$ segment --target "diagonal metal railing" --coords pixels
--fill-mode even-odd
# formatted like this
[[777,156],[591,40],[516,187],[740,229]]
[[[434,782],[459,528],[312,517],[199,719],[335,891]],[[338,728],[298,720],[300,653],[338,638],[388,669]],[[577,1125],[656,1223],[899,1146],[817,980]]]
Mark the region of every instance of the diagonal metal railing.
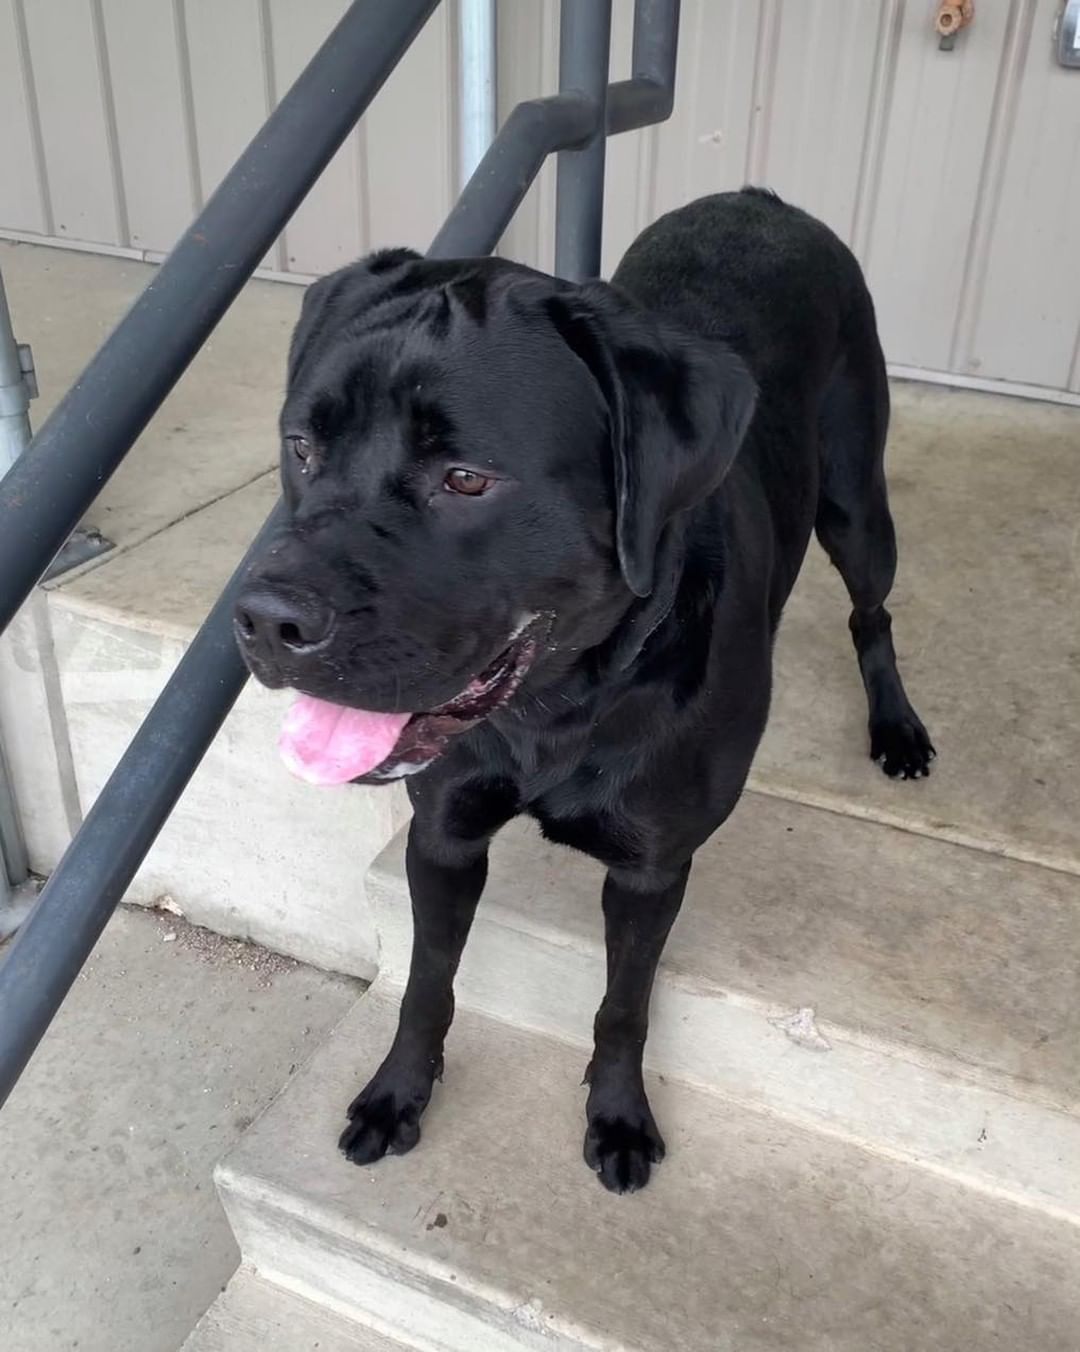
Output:
[[[422,27],[439,0],[355,0],[130,310],[0,484],[0,630],[6,627]],[[248,567],[282,519],[279,503],[239,565],[104,787],[0,966],[0,1106],[4,1102],[245,683],[247,674],[232,636],[233,601]],[[663,121],[672,112],[680,0],[636,0],[631,79],[608,83],[611,0],[562,0],[560,19],[560,86],[558,94],[522,103],[513,109],[428,250],[433,257],[483,256],[493,250],[547,156],[557,152],[556,272],[577,281],[599,273],[606,136]]]

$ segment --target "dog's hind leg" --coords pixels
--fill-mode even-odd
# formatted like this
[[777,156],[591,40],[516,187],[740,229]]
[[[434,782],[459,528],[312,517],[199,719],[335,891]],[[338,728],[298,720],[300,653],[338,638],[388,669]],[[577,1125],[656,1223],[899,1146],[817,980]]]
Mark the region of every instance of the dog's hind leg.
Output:
[[824,397],[820,418],[822,449],[821,486],[815,526],[818,538],[844,580],[853,604],[850,626],[869,705],[870,755],[890,777],[915,778],[928,774],[935,752],[928,735],[906,694],[899,674],[891,633],[891,617],[884,604],[894,582],[896,563],[895,531],[888,503],[883,457],[889,414],[889,395],[885,367],[867,298],[867,314],[857,322],[858,332],[849,340],[843,364],[833,377]]

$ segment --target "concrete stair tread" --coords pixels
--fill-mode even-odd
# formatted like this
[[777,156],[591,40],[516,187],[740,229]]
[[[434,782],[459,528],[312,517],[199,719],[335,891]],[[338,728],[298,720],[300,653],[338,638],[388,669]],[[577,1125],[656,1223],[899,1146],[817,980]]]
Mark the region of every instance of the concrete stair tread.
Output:
[[933,773],[916,794],[905,794],[868,766],[864,700],[845,625],[849,604],[841,579],[814,543],[778,633],[770,723],[755,762],[752,783],[766,791],[815,802],[1080,874],[1080,777],[1080,721],[1069,713],[1080,707],[1080,649],[1077,642],[1075,585],[1076,523],[1080,514],[1080,409],[894,381],[886,466],[899,543],[898,581],[889,602],[905,684],[940,753]]
[[184,1343],[181,1352],[405,1352],[402,1345],[263,1280],[247,1269],[239,1270]]
[[[973,1077],[1014,1083],[1017,1091],[1073,1111],[1080,1105],[1080,880],[1065,874],[749,792],[726,824],[697,855],[684,906],[664,951],[662,985],[745,1001],[779,1015],[809,1006],[826,1036],[842,1036],[968,1069]],[[602,946],[600,899],[603,869],[586,858],[544,841],[533,823],[518,820],[497,837],[477,924],[494,923],[578,951]],[[371,880],[387,894],[382,922],[408,925],[408,907],[393,902],[408,897],[401,838],[375,862]],[[918,785],[897,786],[897,793],[918,792]]]
[[[792,803],[751,794],[698,858],[686,905],[672,933],[653,997],[646,1067],[860,1144],[866,1143],[970,1185],[1080,1221],[1080,1114],[1077,1110],[1080,942],[1076,878]],[[532,823],[515,823],[496,841],[488,886],[455,984],[458,1005],[586,1047],[606,979],[599,898],[603,871],[587,860],[544,842]],[[381,856],[367,881],[380,939],[382,980],[404,984],[412,933],[401,839]]]
[[651,1080],[650,1093],[669,1155],[644,1192],[620,1199],[604,1192],[581,1162],[584,1099],[582,1050],[466,1012],[459,1013],[447,1047],[446,1084],[437,1086],[417,1150],[363,1170],[347,1163],[334,1149],[346,1104],[389,1044],[396,1010],[376,985],[219,1168],[219,1188],[245,1256],[260,1272],[343,1311],[369,1311],[404,1341],[451,1352],[624,1348],[634,1352],[788,1352],[966,1352],[983,1345],[1074,1352],[1080,1313],[1080,1229],[677,1083]]

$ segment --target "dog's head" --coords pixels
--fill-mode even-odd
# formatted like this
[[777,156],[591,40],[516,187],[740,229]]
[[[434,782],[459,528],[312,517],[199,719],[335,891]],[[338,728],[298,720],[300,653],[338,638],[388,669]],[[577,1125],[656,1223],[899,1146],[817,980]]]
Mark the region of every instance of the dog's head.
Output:
[[281,747],[292,767],[312,781],[387,780],[424,767],[460,732],[509,702],[524,681],[540,682],[551,652],[586,649],[603,641],[652,585],[656,551],[671,519],[717,487],[731,462],[752,412],[756,388],[744,364],[725,346],[707,343],[642,310],[603,282],[576,287],[503,261],[434,262],[397,250],[376,256],[315,283],[307,292],[290,351],[287,394],[281,416],[281,470],[289,521],[251,572],[236,608],[236,636],[252,673],[268,687],[293,687],[304,695],[287,719]]

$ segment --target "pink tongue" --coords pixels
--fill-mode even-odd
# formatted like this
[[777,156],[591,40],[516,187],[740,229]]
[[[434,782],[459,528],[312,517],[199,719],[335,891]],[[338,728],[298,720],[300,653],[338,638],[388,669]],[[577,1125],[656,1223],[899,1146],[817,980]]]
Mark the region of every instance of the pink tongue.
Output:
[[278,743],[280,753],[287,767],[301,779],[316,785],[339,785],[368,773],[388,758],[411,715],[374,713],[352,709],[307,696],[300,696],[286,713]]

